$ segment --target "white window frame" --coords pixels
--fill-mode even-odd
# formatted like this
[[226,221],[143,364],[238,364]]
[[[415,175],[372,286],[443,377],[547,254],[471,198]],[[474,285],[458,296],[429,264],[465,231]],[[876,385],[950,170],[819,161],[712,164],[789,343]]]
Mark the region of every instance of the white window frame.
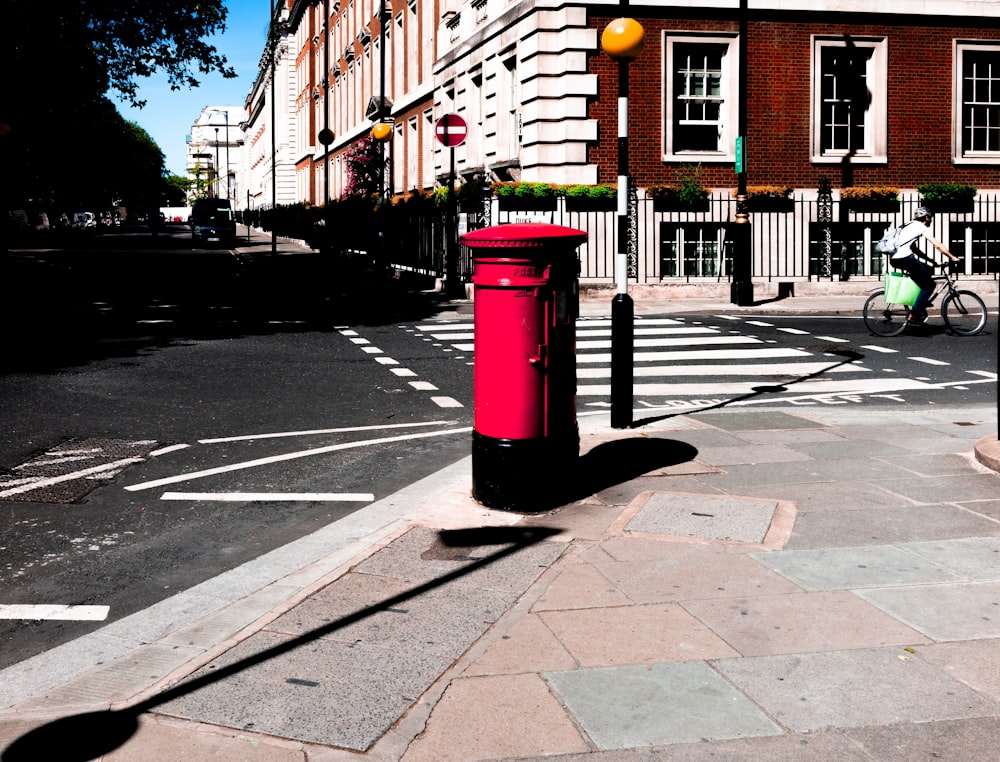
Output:
[[995,52],[1000,63],[1000,43],[994,40],[954,40],[953,45],[953,120],[953,163],[964,165],[993,165],[1000,164],[1000,151],[965,151],[963,136],[965,126],[964,119],[964,54],[970,51],[980,52],[985,50]]
[[[662,152],[663,161],[688,163],[709,162],[730,162],[735,160],[735,141],[739,128],[740,73],[739,66],[738,35],[685,33],[665,31],[663,36],[662,115],[662,133],[663,137]],[[720,121],[719,151],[674,151],[675,140],[673,126],[676,97],[674,93],[674,78],[675,72],[674,49],[677,44],[725,45],[728,50],[724,57],[721,83],[722,101]]]
[[[883,37],[856,37],[813,35],[812,40],[811,117],[810,121],[812,154],[811,161],[815,163],[842,163],[846,160],[853,164],[888,164],[888,128],[887,122],[888,108],[888,40]],[[823,150],[822,55],[825,48],[846,48],[851,46],[871,50],[866,75],[871,101],[866,112],[863,145],[848,151]]]

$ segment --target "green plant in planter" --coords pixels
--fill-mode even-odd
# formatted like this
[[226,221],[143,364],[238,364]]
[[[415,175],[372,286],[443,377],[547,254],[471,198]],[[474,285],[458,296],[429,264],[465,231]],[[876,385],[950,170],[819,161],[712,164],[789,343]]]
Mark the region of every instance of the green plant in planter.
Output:
[[647,194],[657,202],[682,206],[696,206],[703,205],[708,198],[709,190],[703,186],[701,166],[683,166],[678,174],[679,182],[675,184],[655,184],[647,187]]
[[617,186],[613,184],[603,184],[593,185],[579,184],[563,186],[558,189],[559,193],[567,198],[597,200],[613,200],[617,198]]
[[971,202],[977,194],[977,190],[975,186],[956,183],[928,183],[916,187],[923,200],[931,205],[935,203],[952,203]]
[[550,200],[556,198],[556,188],[552,184],[537,182],[497,182],[492,185],[494,194],[501,199],[517,199],[521,201],[544,200]]

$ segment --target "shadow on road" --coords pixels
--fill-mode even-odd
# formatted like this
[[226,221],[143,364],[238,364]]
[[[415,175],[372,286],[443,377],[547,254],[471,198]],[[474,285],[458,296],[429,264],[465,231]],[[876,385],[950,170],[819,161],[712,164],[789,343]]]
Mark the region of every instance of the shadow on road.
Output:
[[328,331],[339,325],[377,325],[424,319],[461,308],[419,280],[384,277],[329,256],[312,253],[272,256],[266,245],[238,255],[228,250],[194,250],[175,238],[170,249],[137,252],[125,247],[7,253],[0,261],[0,279],[8,288],[0,307],[6,346],[0,362],[0,372],[48,371],[101,359],[128,357],[191,340],[310,331]]

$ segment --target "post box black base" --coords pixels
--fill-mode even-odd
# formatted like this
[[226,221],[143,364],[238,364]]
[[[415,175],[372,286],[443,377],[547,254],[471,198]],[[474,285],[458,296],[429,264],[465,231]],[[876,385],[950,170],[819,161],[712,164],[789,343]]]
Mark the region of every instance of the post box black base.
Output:
[[494,438],[482,435],[474,429],[472,449],[472,490],[474,499],[487,508],[528,513],[547,510],[572,499],[573,473],[579,457],[579,435],[576,431],[563,437],[519,440]]

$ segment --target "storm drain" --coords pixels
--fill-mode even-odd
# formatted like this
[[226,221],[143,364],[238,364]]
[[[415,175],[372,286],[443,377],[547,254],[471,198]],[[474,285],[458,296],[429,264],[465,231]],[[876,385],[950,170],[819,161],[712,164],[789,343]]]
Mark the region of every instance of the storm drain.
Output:
[[103,438],[67,439],[57,446],[34,456],[25,462],[0,475],[0,501],[63,504],[78,502],[93,490],[108,483],[129,466],[147,459],[150,453],[162,445],[154,440],[127,440]]
[[748,543],[763,543],[778,505],[775,501],[749,498],[653,492],[626,526],[626,531]]

